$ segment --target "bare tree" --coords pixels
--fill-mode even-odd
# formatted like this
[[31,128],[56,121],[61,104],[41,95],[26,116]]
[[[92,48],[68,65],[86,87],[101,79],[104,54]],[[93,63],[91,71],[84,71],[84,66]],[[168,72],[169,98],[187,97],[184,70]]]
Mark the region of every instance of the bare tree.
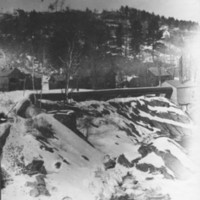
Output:
[[73,40],[72,42],[68,42],[68,46],[65,58],[58,57],[61,61],[63,66],[62,67],[65,78],[65,95],[67,103],[69,103],[69,93],[70,87],[69,89],[70,80],[74,78],[74,77],[77,73],[80,66],[80,54],[79,50],[75,47],[75,43]]

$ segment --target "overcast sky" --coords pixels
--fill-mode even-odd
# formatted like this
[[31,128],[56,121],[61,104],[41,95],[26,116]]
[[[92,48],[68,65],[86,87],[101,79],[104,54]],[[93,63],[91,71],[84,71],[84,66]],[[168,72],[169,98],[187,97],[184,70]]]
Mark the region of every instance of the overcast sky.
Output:
[[[100,11],[103,9],[114,10],[120,8],[121,5],[127,5],[130,7],[134,7],[140,9],[149,11],[159,15],[170,16],[180,19],[189,20],[200,21],[200,0],[65,0],[67,6],[71,8],[78,9],[84,9],[87,7],[91,9],[96,9]],[[49,4],[56,0],[0,0],[0,6],[1,12],[12,11],[17,8],[20,8],[28,11],[33,10],[43,11],[47,10]]]

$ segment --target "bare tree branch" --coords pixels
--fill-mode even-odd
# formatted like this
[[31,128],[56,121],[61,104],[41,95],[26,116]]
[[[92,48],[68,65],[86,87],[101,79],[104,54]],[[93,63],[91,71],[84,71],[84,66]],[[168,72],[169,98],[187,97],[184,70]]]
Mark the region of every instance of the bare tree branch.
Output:
[[80,65],[79,57],[80,59],[81,54],[77,48],[76,47],[76,41],[68,41],[68,48],[66,50],[66,54],[64,58],[60,57],[59,58],[59,59],[63,65],[62,67],[64,70],[65,77],[66,79],[65,92],[67,103],[68,101],[68,94],[70,90],[69,86],[70,80],[70,79],[74,77],[78,70],[80,66],[79,63]]

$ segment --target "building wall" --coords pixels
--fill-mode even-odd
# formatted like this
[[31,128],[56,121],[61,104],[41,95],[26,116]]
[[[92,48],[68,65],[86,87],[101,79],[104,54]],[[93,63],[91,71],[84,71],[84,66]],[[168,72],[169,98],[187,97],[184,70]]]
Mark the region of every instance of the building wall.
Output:
[[9,88],[9,79],[6,77],[0,77],[0,90],[3,91],[7,91]]
[[195,99],[195,91],[196,87],[189,86],[191,87],[184,87],[178,88],[177,99],[178,97],[178,103],[181,105],[185,105],[193,103]]
[[44,75],[42,77],[42,90],[49,90],[49,77]]
[[27,89],[32,90],[33,88],[38,90],[40,90],[42,87],[42,79],[40,78],[36,78],[35,76],[34,81],[34,87],[33,87],[33,83],[31,75],[27,75],[25,83],[25,89]]

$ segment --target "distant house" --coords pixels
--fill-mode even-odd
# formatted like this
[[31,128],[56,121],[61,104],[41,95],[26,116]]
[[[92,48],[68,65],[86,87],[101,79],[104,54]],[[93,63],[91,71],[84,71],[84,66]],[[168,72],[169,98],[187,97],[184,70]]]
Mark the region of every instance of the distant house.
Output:
[[65,86],[66,80],[64,75],[60,74],[55,74],[51,75],[51,76],[49,80],[49,89],[61,89],[65,88]]
[[164,68],[162,66],[161,68],[155,67],[151,67],[149,68],[148,69],[148,85],[151,86],[158,86],[159,84],[159,80],[160,80],[162,84],[165,81],[173,79],[172,75]]
[[21,71],[16,68],[5,68],[0,70],[0,90],[3,91],[19,90],[23,89],[24,84],[25,76]]
[[33,79],[32,74],[26,73],[28,74],[25,74],[26,79],[25,80],[25,89],[32,90],[34,89],[39,90],[42,88],[42,75],[37,73],[34,73],[34,77]]
[[40,73],[36,71],[35,70],[33,74],[32,69],[26,68],[25,67],[21,69],[23,73],[25,76],[25,78],[24,89],[33,90],[31,89],[36,89],[38,90],[42,88],[42,76],[44,76]]
[[[66,87],[66,78],[64,74],[52,74],[49,79],[48,81],[49,83],[49,89],[65,89]],[[80,85],[81,87],[82,88],[87,88],[88,81],[89,77],[82,78],[80,81],[75,75],[74,77],[70,77],[69,83],[69,87],[72,89],[77,89],[78,91],[79,87]]]
[[182,83],[178,80],[168,80],[170,81],[166,81],[161,85],[164,87],[171,87],[173,88],[173,92],[171,97],[171,101],[177,105],[184,106],[186,106],[193,103],[195,99],[195,94],[197,90],[197,89],[193,82],[189,82]]

